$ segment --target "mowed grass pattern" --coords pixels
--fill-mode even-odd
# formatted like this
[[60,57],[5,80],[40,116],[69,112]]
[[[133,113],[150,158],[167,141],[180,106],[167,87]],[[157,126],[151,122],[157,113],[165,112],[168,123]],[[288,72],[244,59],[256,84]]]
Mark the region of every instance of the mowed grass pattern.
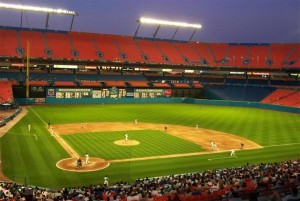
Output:
[[[28,114],[7,133],[4,137],[0,138],[1,162],[4,173],[11,179],[18,177],[26,177],[28,184],[45,187],[58,188],[69,186],[77,186],[103,183],[103,175],[109,175],[111,182],[118,181],[133,181],[137,178],[184,173],[216,168],[230,167],[250,163],[272,162],[300,158],[300,121],[299,114],[295,114],[254,108],[230,107],[184,104],[108,104],[100,105],[47,105],[28,108]],[[237,158],[207,161],[212,158],[228,157],[230,153],[220,153],[195,156],[117,163],[113,163],[106,169],[94,172],[84,173],[68,172],[56,168],[56,164],[59,160],[69,157],[66,152],[49,133],[46,128],[46,123],[56,124],[90,122],[132,122],[137,118],[140,122],[181,125],[193,127],[197,124],[204,128],[226,132],[246,138],[265,147],[262,149],[237,151]],[[83,133],[64,137],[81,156],[87,151],[92,156],[101,156],[101,158],[111,159],[130,158],[142,156],[193,152],[201,150],[200,146],[182,140],[175,137],[167,136],[162,132],[147,130],[143,131],[128,131],[130,138],[138,138],[141,143],[149,146],[143,150],[141,145],[134,147],[116,147],[110,142],[124,138],[125,131],[115,132]],[[32,131],[28,132],[27,124],[31,123]],[[155,141],[157,146],[152,146],[151,141]]]
[[[86,133],[82,133],[70,135],[63,136],[66,141],[75,149],[77,153],[81,153],[83,156],[86,152],[90,153],[90,156],[103,158],[108,160],[136,158],[141,157],[160,156],[162,155],[179,154],[204,151],[201,147],[195,144],[167,134],[167,133],[161,131],[151,130],[139,130],[137,131],[128,131],[108,132]],[[129,139],[135,140],[141,143],[136,146],[122,146],[114,144],[114,142],[120,140],[124,140],[124,134],[128,132]]]

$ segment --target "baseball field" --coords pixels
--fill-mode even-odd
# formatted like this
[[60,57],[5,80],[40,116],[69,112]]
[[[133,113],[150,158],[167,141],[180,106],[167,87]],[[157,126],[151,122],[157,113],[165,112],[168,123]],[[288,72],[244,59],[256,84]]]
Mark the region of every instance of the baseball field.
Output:
[[[0,139],[1,146],[0,151],[2,171],[7,178],[14,181],[42,187],[48,187],[53,189],[72,186],[79,186],[103,183],[104,176],[108,175],[110,184],[119,181],[134,181],[139,178],[160,176],[193,172],[210,169],[238,166],[248,163],[255,164],[297,159],[300,155],[300,118],[299,114],[252,108],[217,106],[188,104],[86,104],[84,105],[43,105],[24,108],[26,115],[19,121],[4,135]],[[76,162],[78,158],[82,158],[83,164],[81,169],[76,169]],[[89,163],[85,165],[85,153],[89,154]],[[235,157],[230,157],[230,149],[235,149]],[[216,146],[213,150],[209,141],[215,142]],[[241,143],[245,144],[244,149],[240,149]],[[124,140],[127,133],[128,139]],[[28,125],[31,124],[29,132]]]

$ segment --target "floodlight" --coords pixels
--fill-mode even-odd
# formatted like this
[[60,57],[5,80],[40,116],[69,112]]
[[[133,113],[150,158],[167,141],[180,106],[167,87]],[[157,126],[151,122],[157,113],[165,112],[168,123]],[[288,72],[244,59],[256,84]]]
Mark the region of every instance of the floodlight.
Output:
[[71,11],[63,9],[56,9],[43,7],[31,6],[26,6],[18,4],[12,4],[0,3],[0,8],[8,9],[12,9],[26,11],[42,12],[50,14],[58,14],[71,15],[76,16],[79,14],[74,11]]
[[175,26],[179,27],[194,28],[198,29],[202,27],[201,26],[200,24],[191,24],[183,22],[176,22],[161,20],[149,18],[145,18],[143,17],[141,18],[140,18],[139,22],[143,23],[154,24],[160,25]]
[[189,41],[191,40],[195,33],[198,28],[199,30],[202,26],[199,24],[191,24],[184,22],[176,22],[161,20],[151,18],[147,18],[143,17],[136,21],[139,23],[137,30],[135,32],[134,37],[136,37],[141,24],[151,24],[158,25],[158,26],[156,30],[153,35],[153,39],[155,38],[161,26],[173,26],[177,27],[177,28],[172,37],[172,41],[174,39],[177,32],[179,28],[193,28],[194,30],[191,36],[190,35]]

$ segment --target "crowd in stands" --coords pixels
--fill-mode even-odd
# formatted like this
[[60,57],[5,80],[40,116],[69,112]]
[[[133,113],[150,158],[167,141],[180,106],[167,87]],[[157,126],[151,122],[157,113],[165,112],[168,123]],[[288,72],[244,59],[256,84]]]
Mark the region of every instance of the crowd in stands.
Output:
[[122,182],[122,181],[112,184],[107,185],[102,184],[78,187],[71,187],[58,190],[52,190],[36,187],[27,186],[14,183],[4,182],[0,182],[0,201],[98,201],[211,201],[215,200],[228,201],[291,201],[300,200],[300,159],[293,161],[287,161],[279,163],[264,163],[253,165],[247,164],[241,167],[227,168],[215,170],[209,170],[201,172],[152,178],[137,179],[134,183]]

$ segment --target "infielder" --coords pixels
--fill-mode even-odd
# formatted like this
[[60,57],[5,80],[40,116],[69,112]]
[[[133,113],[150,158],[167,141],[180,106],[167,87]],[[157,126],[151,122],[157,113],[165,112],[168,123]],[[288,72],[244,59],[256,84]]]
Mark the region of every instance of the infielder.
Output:
[[198,130],[198,123],[195,127],[196,130]]
[[86,166],[89,162],[89,156],[88,152],[86,152],[85,157],[85,164]]
[[135,124],[139,123],[138,122],[137,118],[136,120],[135,118]]
[[31,130],[31,126],[32,125],[28,124],[28,129],[29,133]]
[[215,151],[219,150],[217,148],[217,144],[215,143],[213,143],[213,150],[217,150]]
[[125,137],[125,141],[128,141],[128,134],[126,132]]
[[233,149],[231,149],[231,155],[230,153],[231,157],[235,156],[235,150]]
[[212,151],[214,150],[214,144],[211,140],[210,143]]

